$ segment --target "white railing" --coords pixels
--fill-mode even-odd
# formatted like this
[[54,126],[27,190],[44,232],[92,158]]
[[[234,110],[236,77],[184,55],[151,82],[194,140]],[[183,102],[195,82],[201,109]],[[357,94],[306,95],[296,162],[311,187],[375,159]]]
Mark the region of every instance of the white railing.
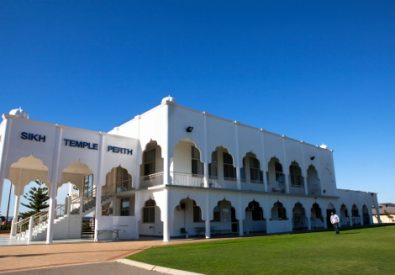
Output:
[[161,185],[163,184],[163,172],[158,172],[158,173],[142,176],[140,179],[140,187],[144,188]]
[[[48,209],[45,209],[45,211],[37,213],[31,216],[16,222],[14,226],[16,230],[12,234],[13,236],[18,235],[20,236],[28,234],[26,232],[30,235],[35,229],[40,227],[42,228],[46,227],[48,222],[49,216]],[[61,204],[56,205],[55,210],[55,219],[67,215],[67,208],[71,207],[71,206],[79,201],[81,207],[80,199],[84,199],[84,197],[81,198],[77,197],[70,201],[69,205]],[[88,203],[96,199],[93,197],[96,193],[96,189],[94,188],[87,190],[87,194],[88,198],[86,198]],[[86,201],[83,201],[82,205],[85,206],[87,205]],[[28,236],[29,241],[32,236]]]
[[204,179],[203,175],[198,175],[194,174],[177,172],[173,172],[173,185],[189,186],[198,187],[202,187],[204,186],[203,177]]

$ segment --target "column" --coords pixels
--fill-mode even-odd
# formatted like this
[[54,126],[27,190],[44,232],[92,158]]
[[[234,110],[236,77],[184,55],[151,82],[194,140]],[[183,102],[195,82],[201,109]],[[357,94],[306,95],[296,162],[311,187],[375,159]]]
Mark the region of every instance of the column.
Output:
[[16,229],[17,231],[16,224],[18,222],[19,210],[19,206],[21,195],[19,194],[17,195],[15,195],[14,215],[13,216],[11,227],[11,232],[10,237],[16,235]]
[[262,173],[262,178],[264,185],[264,191],[267,192],[268,192],[268,183],[267,174],[266,172],[268,171],[267,166],[267,162],[265,158],[264,138],[264,131],[261,127],[260,132],[260,137],[261,153],[261,157],[260,161]]
[[170,224],[169,205],[170,201],[169,200],[169,193],[167,189],[165,189],[163,190],[164,194],[164,202],[163,206],[164,206],[162,213],[163,227],[163,241],[165,242],[169,242],[170,238]]
[[289,193],[290,191],[290,186],[289,188],[290,183],[289,178],[289,165],[288,165],[286,152],[285,145],[285,135],[283,135],[282,138],[282,142],[283,158],[284,162],[283,167],[284,180],[285,188],[285,193]]
[[53,241],[53,228],[54,218],[56,206],[56,201],[57,185],[59,181],[59,164],[60,160],[61,142],[62,138],[63,130],[58,124],[56,127],[56,138],[55,145],[56,143],[55,149],[53,153],[52,160],[52,164],[49,168],[49,180],[48,184],[49,194],[49,203],[48,216],[47,229],[46,244],[51,244]]
[[11,238],[11,237],[16,235],[17,231],[16,223],[18,222],[19,209],[20,199],[20,194],[16,195],[15,194],[15,199],[14,210],[13,217],[10,234],[10,240]]
[[49,204],[47,228],[46,244],[51,244],[53,241],[53,232],[54,218],[56,206],[56,185],[55,183],[51,183],[51,185],[49,189]]
[[238,199],[238,208],[239,216],[238,214],[239,218],[239,236],[243,236],[244,234],[244,225],[243,227],[244,213],[242,203],[241,196],[239,196]]
[[211,229],[210,212],[211,212],[210,205],[210,199],[209,192],[207,192],[206,197],[205,214],[206,217],[205,222],[205,235],[206,239],[212,238],[211,237]]
[[208,156],[207,131],[207,116],[205,112],[203,112],[203,121],[204,127],[203,132],[204,136],[204,140],[203,157],[204,155],[203,162],[204,164],[203,169],[204,179],[203,177],[204,187],[207,188],[209,187],[209,165],[208,161],[209,157]]
[[312,229],[311,224],[311,211],[306,211],[306,208],[305,211],[307,222],[307,226],[309,231],[310,230]]
[[235,154],[235,161],[236,175],[237,189],[240,190],[242,189],[241,179],[240,164],[240,160],[239,143],[238,124],[240,124],[236,121],[234,121],[235,137],[235,146],[236,150]]
[[[102,192],[102,188],[101,190],[103,180],[102,173],[103,167],[104,145],[103,147],[104,141],[104,137],[103,133],[100,133],[99,150],[99,156],[97,166],[97,173],[96,180],[94,177],[96,189],[95,195],[96,193],[95,212],[95,223],[94,238],[94,242],[100,241],[99,240],[99,234],[102,206],[101,202]],[[115,208],[115,200],[113,200],[114,202],[114,206]],[[114,209],[114,214],[115,212],[116,214],[115,209]]]

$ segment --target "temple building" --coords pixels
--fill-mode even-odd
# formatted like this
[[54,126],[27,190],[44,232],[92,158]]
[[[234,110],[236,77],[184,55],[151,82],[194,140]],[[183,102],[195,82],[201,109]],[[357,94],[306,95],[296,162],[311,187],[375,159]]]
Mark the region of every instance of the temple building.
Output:
[[[318,146],[182,106],[169,96],[164,98],[159,105],[108,132],[98,132],[32,120],[23,109],[16,109],[3,116],[0,126],[0,193],[4,180],[9,180],[15,188],[15,204],[10,238],[31,241],[44,239],[48,243],[58,239],[72,239],[81,238],[88,227],[92,230],[94,240],[127,239],[138,239],[142,236],[161,237],[163,241],[183,237],[209,237],[223,235],[243,235],[330,229],[329,215],[332,210],[339,214],[342,227],[372,225],[372,207],[378,211],[377,193],[337,189],[332,150],[325,145]],[[43,182],[49,189],[49,209],[26,219],[19,219],[19,206],[27,185],[35,181]],[[71,187],[65,199],[58,198],[65,185]]]

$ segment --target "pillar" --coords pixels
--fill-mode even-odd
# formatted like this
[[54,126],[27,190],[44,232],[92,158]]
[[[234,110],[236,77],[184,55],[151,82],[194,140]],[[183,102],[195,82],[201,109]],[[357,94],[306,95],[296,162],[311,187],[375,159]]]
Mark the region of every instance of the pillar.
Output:
[[244,234],[244,225],[243,227],[244,214],[241,198],[239,195],[238,202],[238,211],[240,213],[236,216],[239,216],[239,236],[243,236]]
[[54,218],[56,206],[56,184],[52,183],[52,185],[50,189],[49,190],[49,205],[48,216],[47,229],[46,244],[51,244],[53,241],[53,234]]
[[15,236],[17,232],[17,228],[16,223],[18,222],[19,210],[20,199],[20,195],[16,195],[15,197],[15,201],[13,217],[11,229],[10,234],[10,239],[13,236]]
[[205,222],[205,238],[207,239],[211,238],[211,229],[210,212],[211,212],[210,205],[210,197],[208,192],[207,191],[206,197],[205,214],[206,217]]
[[166,188],[164,191],[163,189],[164,195],[164,201],[162,214],[163,228],[163,240],[164,242],[168,242],[170,239],[170,224],[169,205],[170,202],[169,197],[169,192]]
[[100,223],[102,211],[101,196],[102,198],[102,184],[103,180],[102,176],[103,164],[103,156],[105,148],[103,147],[104,141],[104,136],[101,132],[100,135],[100,140],[99,157],[97,165],[97,176],[94,178],[95,182],[96,189],[95,196],[96,194],[95,211],[95,221],[94,238],[94,242],[100,241],[99,240],[99,233]]

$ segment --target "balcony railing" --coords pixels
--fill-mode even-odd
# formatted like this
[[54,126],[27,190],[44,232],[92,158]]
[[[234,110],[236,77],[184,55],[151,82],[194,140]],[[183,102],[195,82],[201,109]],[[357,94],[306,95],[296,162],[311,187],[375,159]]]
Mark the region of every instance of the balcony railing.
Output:
[[281,193],[285,193],[285,176],[283,173],[277,172],[275,174],[275,178],[270,178],[269,173],[268,171],[267,173],[268,191],[270,192]]
[[173,180],[172,184],[174,185],[189,186],[198,187],[202,187],[204,186],[203,175],[194,174],[177,172],[173,172]]
[[146,188],[154,186],[162,185],[163,183],[163,172],[158,172],[158,173],[142,176],[140,179],[140,188]]

